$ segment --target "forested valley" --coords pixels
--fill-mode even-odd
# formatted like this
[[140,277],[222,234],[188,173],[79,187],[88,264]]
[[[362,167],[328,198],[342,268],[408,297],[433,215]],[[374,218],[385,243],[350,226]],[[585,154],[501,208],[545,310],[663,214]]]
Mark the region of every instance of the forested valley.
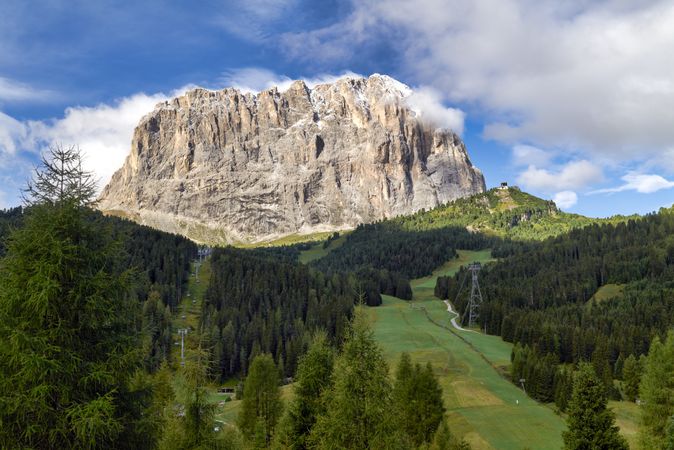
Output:
[[[445,421],[442,392],[431,365],[415,365],[404,352],[392,375],[370,327],[364,305],[377,307],[385,294],[410,301],[413,296],[410,280],[426,276],[464,250],[490,249],[497,262],[484,265],[479,277],[485,300],[479,310],[478,327],[513,343],[510,372],[513,383],[526,383],[526,393],[543,402],[555,402],[560,411],[569,413],[569,430],[563,437],[569,446],[584,433],[582,417],[590,396],[605,411],[607,398],[643,399],[647,445],[661,446],[671,412],[652,409],[662,391],[659,382],[673,367],[665,367],[674,351],[674,334],[666,335],[674,320],[674,209],[665,209],[642,218],[589,219],[562,213],[552,204],[513,189],[491,191],[438,208],[359,227],[342,237],[337,233],[324,242],[254,249],[216,248],[209,257],[209,274],[198,305],[198,323],[187,331],[194,334],[178,360],[175,320],[181,310],[198,246],[189,240],[95,212],[80,180],[65,187],[53,186],[42,200],[0,213],[0,272],[0,337],[9,344],[0,350],[0,445],[10,448],[393,448],[466,449],[469,445],[455,437]],[[233,382],[242,401],[236,427],[219,428],[210,387]],[[464,317],[468,299],[458,291],[467,273],[464,267],[454,276],[437,278],[435,296],[449,299]],[[614,429],[605,436],[610,448],[627,448]],[[299,262],[302,254],[320,246],[325,251],[307,264]],[[79,155],[60,150],[51,156],[75,163]],[[280,386],[292,382],[293,397],[283,401]],[[599,413],[607,425],[614,423],[610,411]]]
[[[479,325],[489,333],[500,335],[506,341],[516,343],[512,357],[512,376],[515,382],[525,378],[528,393],[545,402],[554,401],[564,411],[571,395],[572,368],[579,362],[590,361],[612,398],[621,398],[620,385],[613,380],[624,380],[622,396],[634,402],[638,394],[634,387],[643,368],[637,368],[656,338],[664,339],[674,323],[674,211],[670,208],[644,217],[616,224],[593,225],[534,244],[519,245],[511,242],[495,248],[494,255],[501,258],[498,263],[485,266],[480,274],[482,291],[485,301],[480,310]],[[456,294],[466,272],[462,271],[455,276],[439,278],[436,287],[437,297],[455,301],[460,312],[467,308],[467,296]]]

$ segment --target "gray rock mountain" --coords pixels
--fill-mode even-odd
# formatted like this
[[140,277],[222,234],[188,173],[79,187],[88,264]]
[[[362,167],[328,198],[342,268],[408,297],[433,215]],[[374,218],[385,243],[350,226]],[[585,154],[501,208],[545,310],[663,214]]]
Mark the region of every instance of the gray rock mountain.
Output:
[[230,88],[218,91],[194,89],[181,96],[157,105],[154,111],[144,117],[135,130],[130,154],[99,197],[99,208],[107,213],[123,216],[159,229],[182,234],[201,242],[218,243],[245,243],[271,240],[290,235],[347,229],[360,224],[426,209],[485,190],[484,177],[471,163],[462,140],[452,130],[436,128],[420,118],[408,104],[409,88],[387,76],[374,75],[367,78],[343,78],[331,84],[316,85],[312,90],[303,81],[295,81],[285,92],[274,88],[253,95]]

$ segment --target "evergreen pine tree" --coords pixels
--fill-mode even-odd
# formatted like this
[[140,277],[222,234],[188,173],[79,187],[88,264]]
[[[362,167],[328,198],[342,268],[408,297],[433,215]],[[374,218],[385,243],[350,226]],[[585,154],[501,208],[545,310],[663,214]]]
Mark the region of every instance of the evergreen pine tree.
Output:
[[640,375],[641,371],[639,362],[632,353],[625,360],[623,367],[623,388],[625,396],[628,401],[634,402],[639,394]]
[[38,171],[27,192],[28,210],[23,228],[14,232],[9,239],[6,257],[0,263],[0,425],[0,448],[126,448],[126,442],[136,442],[136,421],[150,392],[132,392],[131,378],[141,362],[137,324],[140,313],[131,273],[123,270],[124,255],[109,229],[94,223],[91,212],[84,207],[93,201],[93,183],[90,175],[81,169],[81,159],[78,150],[55,148],[43,161],[44,168]]
[[419,364],[412,366],[410,357],[407,353],[403,353],[397,368],[393,394],[393,406],[399,429],[404,431],[414,446],[419,446],[425,443],[430,443],[442,419],[445,410],[442,398],[442,390],[437,381],[429,364],[423,369]]
[[333,375],[333,388],[326,393],[328,403],[326,413],[319,417],[311,433],[310,441],[317,449],[387,449],[408,448],[403,438],[396,428],[392,413],[391,386],[388,377],[388,368],[381,350],[378,346],[368,323],[365,310],[361,307],[357,307],[346,341],[340,354],[336,360]]
[[167,423],[158,448],[164,450],[185,450],[218,449],[227,448],[226,434],[222,429],[219,433],[215,433],[215,405],[208,400],[209,393],[206,384],[208,380],[208,352],[199,347],[186,351],[185,366],[176,374],[176,406],[169,398],[171,391],[166,385],[157,390],[157,394],[166,403],[165,412]]
[[277,434],[275,438],[276,445],[281,448],[298,449],[307,449],[307,440],[318,416],[325,413],[325,392],[330,389],[334,358],[334,353],[327,340],[326,334],[321,332],[315,335],[307,352],[300,360],[296,376],[294,388],[294,397],[277,427]]
[[270,354],[260,354],[255,357],[251,363],[248,375],[244,383],[242,408],[238,420],[239,427],[247,440],[251,443],[269,445],[277,422],[282,412],[282,404],[279,391],[279,377],[278,370]]
[[666,435],[665,446],[665,450],[674,450],[674,415],[669,418],[667,426]]
[[667,430],[667,422],[674,412],[674,331],[670,331],[664,344],[657,336],[653,341],[643,368],[643,374],[640,386],[640,397],[643,402],[641,409],[642,413],[641,419],[640,440],[643,448],[664,449]]
[[568,416],[567,420],[568,430],[563,433],[565,449],[570,450],[592,449],[599,450],[616,450],[621,449],[628,450],[627,441],[619,434],[619,430],[615,423],[615,417],[612,411],[607,408],[607,400],[605,387],[594,371],[591,365],[585,363],[581,363],[575,375],[572,398],[568,406]]
[[459,440],[451,433],[446,421],[443,418],[434,436],[433,441],[429,447],[429,450],[470,450],[471,448],[469,444],[463,440]]

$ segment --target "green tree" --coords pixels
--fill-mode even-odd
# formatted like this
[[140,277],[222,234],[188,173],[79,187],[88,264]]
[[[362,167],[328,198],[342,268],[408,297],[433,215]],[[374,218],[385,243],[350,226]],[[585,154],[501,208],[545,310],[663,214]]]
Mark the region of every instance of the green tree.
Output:
[[126,443],[137,441],[135,421],[141,414],[142,402],[152,393],[132,391],[131,378],[141,362],[138,331],[139,305],[135,297],[132,273],[123,269],[124,254],[108,228],[95,225],[90,211],[83,206],[92,203],[91,175],[81,170],[80,154],[74,149],[53,149],[27,191],[27,201],[31,204],[23,227],[13,233],[9,239],[6,257],[0,263],[0,358],[0,448],[126,448]]
[[282,412],[282,404],[279,391],[279,372],[270,354],[260,354],[253,359],[244,386],[242,408],[238,420],[239,426],[246,439],[259,445],[268,446],[270,442],[277,422]]
[[607,408],[607,399],[605,387],[600,379],[596,375],[592,366],[586,363],[581,363],[575,375],[572,397],[568,407],[568,417],[567,422],[568,430],[563,433],[565,448],[571,450],[580,449],[612,450],[623,449],[628,450],[627,441],[619,434],[619,430],[615,423],[615,417],[612,411]]
[[470,445],[466,442],[462,440],[459,440],[451,433],[446,421],[443,418],[434,436],[433,441],[429,447],[429,450],[470,450]]
[[318,448],[329,449],[384,449],[407,448],[401,435],[396,428],[391,409],[392,403],[391,399],[392,391],[391,384],[388,378],[388,366],[368,324],[365,310],[362,306],[357,308],[342,350],[336,360],[333,375],[333,388],[326,394],[328,403],[326,413],[319,417],[310,437],[310,442]]
[[208,379],[208,365],[207,352],[200,347],[186,351],[185,366],[176,375],[176,404],[168,400],[169,391],[164,387],[158,392],[167,406],[165,410],[167,416],[167,423],[160,444],[160,449],[173,450],[219,449],[224,447],[223,434],[215,432],[215,405],[208,401],[208,390],[206,386]]
[[665,448],[665,441],[667,430],[667,422],[674,412],[674,331],[670,331],[664,343],[657,336],[652,343],[645,361],[640,388],[640,397],[643,402],[641,409],[642,413],[641,419],[642,425],[640,432],[640,442],[644,448],[660,449]]
[[640,364],[633,354],[630,354],[625,360],[623,367],[623,388],[625,396],[628,401],[634,402],[639,394],[639,388],[641,373]]
[[674,415],[670,417],[668,421],[666,435],[665,450],[674,450]]
[[306,354],[300,359],[294,387],[294,397],[286,411],[277,429],[276,444],[282,448],[299,449],[307,449],[307,440],[318,416],[325,413],[325,398],[324,393],[331,388],[331,379],[334,361],[334,353],[328,342],[326,333],[319,333],[314,337]]
[[410,357],[407,353],[403,353],[398,365],[393,393],[393,405],[399,429],[404,430],[413,445],[418,446],[424,443],[430,443],[443,417],[445,409],[442,398],[442,390],[435,377],[430,364],[423,368],[418,364],[412,366]]

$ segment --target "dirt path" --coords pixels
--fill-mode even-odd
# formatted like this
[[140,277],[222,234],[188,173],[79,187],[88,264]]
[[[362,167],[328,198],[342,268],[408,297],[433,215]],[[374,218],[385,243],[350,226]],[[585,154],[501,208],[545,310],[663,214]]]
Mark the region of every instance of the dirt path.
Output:
[[444,300],[444,302],[447,306],[447,310],[449,313],[454,315],[454,316],[451,320],[451,324],[458,330],[460,331],[471,332],[475,333],[476,331],[463,328],[455,321],[459,318],[459,314],[455,311],[453,309],[451,304],[448,300]]

